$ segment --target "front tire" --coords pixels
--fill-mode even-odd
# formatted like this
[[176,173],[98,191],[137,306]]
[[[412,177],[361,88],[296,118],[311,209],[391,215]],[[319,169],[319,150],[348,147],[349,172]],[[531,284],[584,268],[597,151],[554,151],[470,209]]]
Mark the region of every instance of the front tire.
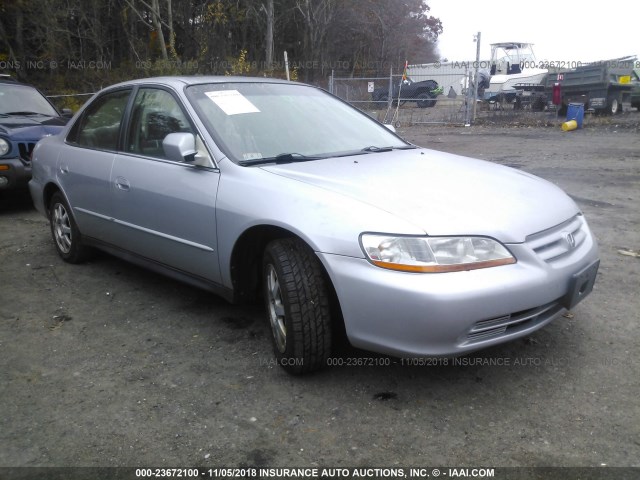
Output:
[[311,249],[301,240],[293,238],[274,240],[266,246],[263,261],[263,283],[265,304],[271,329],[274,349],[278,364],[291,374],[301,374],[321,369],[325,366],[331,352],[331,311],[327,283],[321,264]]
[[80,263],[86,259],[89,253],[88,248],[81,243],[81,236],[72,214],[69,206],[65,198],[60,192],[56,192],[52,197],[49,206],[49,216],[51,231],[55,246],[58,253],[63,260],[69,263]]

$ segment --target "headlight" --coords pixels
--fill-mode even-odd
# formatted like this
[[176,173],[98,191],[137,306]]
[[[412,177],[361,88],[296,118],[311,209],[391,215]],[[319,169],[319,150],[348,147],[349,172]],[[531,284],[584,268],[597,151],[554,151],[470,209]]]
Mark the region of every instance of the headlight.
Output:
[[8,153],[10,149],[10,144],[5,140],[1,138],[0,139],[0,156],[2,156]]
[[371,234],[361,234],[361,245],[368,259],[375,265],[384,268],[409,272],[422,272],[429,273],[463,271],[512,264],[516,262],[512,254],[500,243],[490,238],[484,237],[420,237]]

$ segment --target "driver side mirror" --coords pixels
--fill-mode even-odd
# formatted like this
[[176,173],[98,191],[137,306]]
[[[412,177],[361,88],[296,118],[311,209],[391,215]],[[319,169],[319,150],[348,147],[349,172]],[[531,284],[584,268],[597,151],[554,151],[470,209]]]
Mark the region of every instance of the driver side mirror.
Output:
[[195,159],[196,152],[197,154],[195,137],[193,134],[185,132],[178,132],[167,134],[163,140],[162,144],[165,155],[169,160],[180,162],[193,162]]

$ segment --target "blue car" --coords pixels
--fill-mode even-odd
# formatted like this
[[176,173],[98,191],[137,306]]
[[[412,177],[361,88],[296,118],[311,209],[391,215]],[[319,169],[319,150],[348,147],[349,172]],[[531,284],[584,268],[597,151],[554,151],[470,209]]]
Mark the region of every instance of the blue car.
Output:
[[59,133],[68,121],[71,112],[60,113],[41,92],[31,86],[17,82],[7,77],[0,77],[0,191],[21,187],[26,187],[31,177],[31,156],[34,146],[41,138]]

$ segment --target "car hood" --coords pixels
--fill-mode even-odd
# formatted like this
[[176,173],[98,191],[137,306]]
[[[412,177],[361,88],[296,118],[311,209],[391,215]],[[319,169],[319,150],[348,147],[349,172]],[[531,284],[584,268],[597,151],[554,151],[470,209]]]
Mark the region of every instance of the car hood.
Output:
[[37,140],[47,135],[54,135],[60,132],[66,124],[66,119],[59,117],[53,117],[42,115],[9,115],[11,116],[0,115],[0,134],[11,136],[12,140],[19,141],[30,141]]
[[415,149],[326,159],[322,160],[260,167],[266,171],[338,193],[392,214],[413,224],[431,235],[487,235],[506,243],[521,243],[529,235],[559,224],[578,213],[578,207],[562,190],[549,182],[522,171],[488,162],[426,149]]

